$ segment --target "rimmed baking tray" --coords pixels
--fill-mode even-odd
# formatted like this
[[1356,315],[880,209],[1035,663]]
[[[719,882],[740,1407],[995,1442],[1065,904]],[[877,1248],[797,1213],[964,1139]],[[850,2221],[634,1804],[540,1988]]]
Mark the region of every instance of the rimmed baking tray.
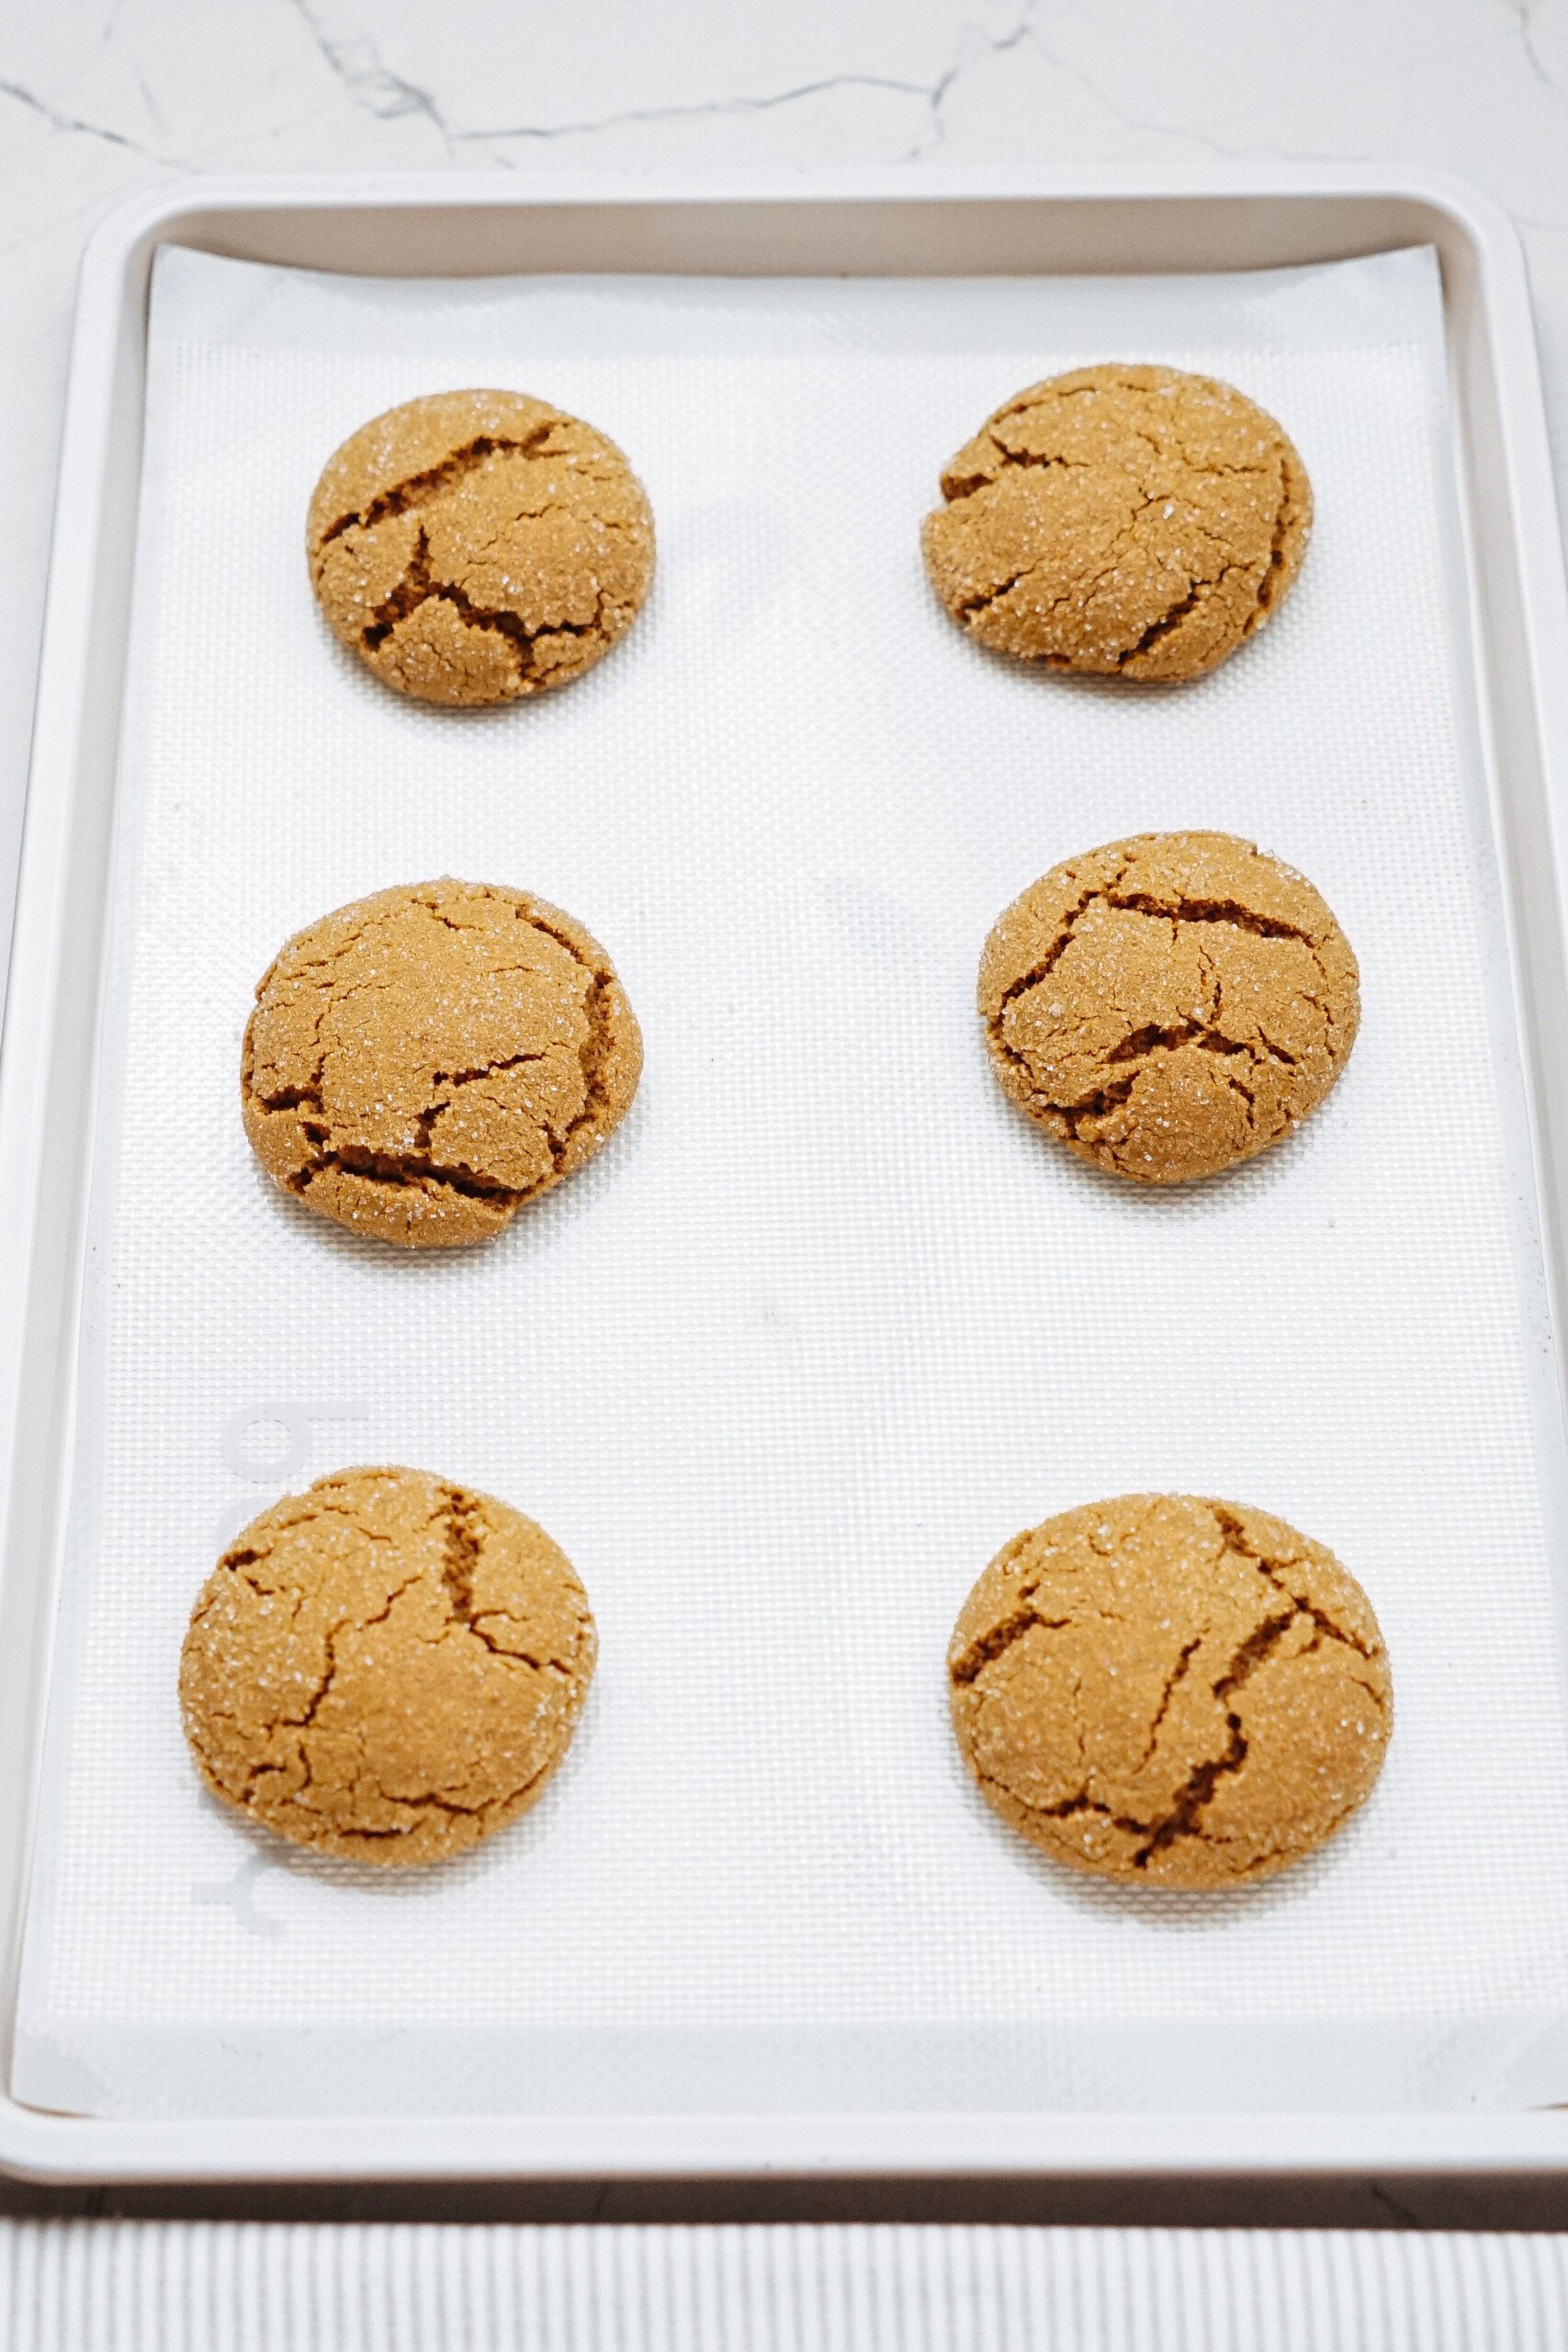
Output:
[[[1440,255],[1479,718],[1531,1127],[1532,1222],[1554,1334],[1563,1170],[1550,1083],[1566,1028],[1552,762],[1565,741],[1563,591],[1523,277],[1511,231],[1485,205],[1433,181],[1294,175],[1264,183],[1091,188],[947,180],[915,196],[875,179],[800,189],[719,187],[619,192],[560,183],[524,198],[491,180],[221,186],[122,212],[97,235],[85,266],[65,448],[0,1099],[0,1130],[13,1178],[7,1292],[26,1306],[6,1334],[7,1544],[0,1620],[9,1786],[35,1791],[77,1404],[80,1308],[112,825],[139,483],[146,287],[159,244],[369,277],[605,276],[981,279],[1280,268],[1427,244]],[[1552,2114],[1222,2115],[897,2109],[885,2097],[874,2110],[596,2113],[220,2116],[86,2120],[6,2105],[0,2154],[17,2169],[74,2177],[382,2174],[1263,2170],[1552,2165],[1568,2157],[1568,2132]],[[11,1999],[28,1880],[29,1805],[6,1817]],[[1555,1338],[1536,1333],[1555,1396]]]

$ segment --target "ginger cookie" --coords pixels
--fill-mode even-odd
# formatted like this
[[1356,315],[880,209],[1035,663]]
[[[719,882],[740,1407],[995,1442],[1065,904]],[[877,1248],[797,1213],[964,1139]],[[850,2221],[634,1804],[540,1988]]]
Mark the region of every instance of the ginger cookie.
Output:
[[1014,1538],[984,1572],[962,1609],[948,1653],[952,1716],[961,1749],[988,1804],[1030,1842],[1076,1869],[1134,1884],[1213,1890],[1264,1877],[1309,1854],[1337,1832],[1373,1789],[1393,1724],[1390,1667],[1373,1611],[1362,1589],[1325,1548],[1270,1516],[1233,1504],[1182,1495],[1135,1495],[1073,1510]]
[[1222,382],[1164,367],[1110,364],[1076,370],[1026,389],[998,409],[941,475],[943,505],[927,516],[922,532],[926,563],[937,594],[953,618],[986,647],[1052,668],[1146,681],[1182,681],[1213,669],[1267,622],[1295,582],[1313,520],[1310,486],[1301,458],[1279,424],[1239,391]]
[[520,392],[468,390],[413,400],[361,426],[328,460],[310,504],[307,537],[310,576],[324,614],[339,639],[388,684],[423,701],[457,706],[495,705],[552,689],[590,670],[630,627],[649,593],[654,567],[654,527],[647,496],[618,447],[592,426]]
[[483,1239],[500,1231],[521,1206],[581,1166],[614,1132],[635,1094],[642,1063],[639,1030],[607,955],[569,915],[521,891],[446,879],[383,891],[330,914],[288,943],[260,981],[243,1050],[242,1101],[246,1134],[267,1173],[311,1209],[355,1231],[408,1248],[440,1248]]
[[398,1866],[436,1861],[473,1845],[517,1817],[536,1801],[567,1749],[595,1664],[595,1632],[585,1592],[567,1558],[541,1529],[505,1503],[412,1469],[389,1467],[342,1470],[263,1512],[226,1550],[195,1603],[182,1652],[178,1690],[186,1736],[207,1786],[244,1815],[293,1842],[352,1860]]
[[1359,1008],[1357,962],[1330,909],[1303,876],[1236,836],[1214,832],[1142,834],[1060,864],[1024,892],[996,923],[982,955],[977,999],[993,1062],[1005,1091],[1031,1117],[1086,1160],[1142,1183],[1169,1185],[1205,1176],[1248,1159],[1283,1137],[1322,1102],[1342,1069],[1357,1034]]

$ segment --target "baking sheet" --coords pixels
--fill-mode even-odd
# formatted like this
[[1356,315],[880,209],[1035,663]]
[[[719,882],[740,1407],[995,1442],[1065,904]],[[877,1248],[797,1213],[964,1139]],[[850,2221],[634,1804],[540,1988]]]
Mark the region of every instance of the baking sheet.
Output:
[[[1568,2096],[1568,1774],[1551,1600],[1563,1464],[1495,864],[1466,671],[1435,262],[1427,252],[1252,277],[1145,281],[347,281],[166,252],[159,262],[73,1507],[14,2064],[18,2098],[79,2112],[1504,2106]],[[1377,1796],[1334,1849],[1286,1878],[1224,1899],[1117,1892],[1067,1879],[1010,1838],[967,1784],[945,1726],[944,1639],[973,1575],[1016,1529],[1092,1496],[1160,1486],[1232,1496],[1276,1511],[1332,1544],[1371,1592],[1393,1657],[1398,1728]],[[203,1795],[183,1749],[173,1682],[186,1612],[222,1540],[274,1496],[344,1462],[407,1460],[498,1492],[545,1523],[583,1573],[601,1628],[602,1667],[570,1761],[532,1816],[461,1863],[400,1883],[270,1849]],[[648,1075],[617,1142],[487,1250],[428,1262],[369,1251],[270,1192],[238,1125],[238,1046],[254,981],[283,937],[344,899],[444,871],[519,884],[571,909],[609,945],[646,1032]],[[1299,1138],[1214,1185],[1145,1198],[1070,1163],[1010,1113],[989,1075],[972,1006],[979,942],[1017,889],[1075,848],[1161,825],[1246,831],[1312,876],[1360,956],[1366,1022],[1345,1080]],[[1156,357],[1227,376],[1282,417],[1314,476],[1319,523],[1301,585],[1263,639],[1198,686],[1132,695],[994,664],[953,631],[923,586],[916,533],[943,458],[1021,382],[1106,356]],[[661,574],[638,628],[588,681],[536,707],[463,716],[400,704],[331,641],[309,596],[301,518],[322,458],[367,414],[422,390],[510,382],[591,416],[627,448],[656,509]]]

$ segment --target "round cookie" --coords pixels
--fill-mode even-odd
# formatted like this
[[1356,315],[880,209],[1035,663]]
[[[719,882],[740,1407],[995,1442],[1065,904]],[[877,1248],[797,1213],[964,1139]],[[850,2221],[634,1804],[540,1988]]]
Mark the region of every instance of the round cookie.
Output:
[[1324,1101],[1348,1058],[1360,1018],[1357,962],[1329,908],[1304,877],[1238,837],[1214,832],[1145,834],[1109,844],[1057,865],[1023,893],[996,922],[982,955],[977,999],[993,1062],[1005,1091],[1030,1116],[1085,1159],[1142,1183],[1168,1185],[1213,1174],[1278,1142]]
[[942,504],[924,520],[924,556],[935,591],[953,618],[987,647],[1052,668],[1151,682],[1185,680],[1214,668],[1268,620],[1295,582],[1313,520],[1310,484],[1299,456],[1278,424],[1232,386],[1166,367],[1107,364],[1073,371],[1024,390],[998,410],[942,473]]
[[343,1470],[265,1510],[231,1543],[196,1600],[183,1648],[178,1686],[186,1735],[205,1781],[218,1796],[285,1838],[333,1855],[385,1865],[425,1864],[462,1850],[514,1819],[535,1802],[567,1749],[593,1669],[596,1636],[585,1593],[565,1555],[542,1530],[506,1504],[416,1470],[390,1467]]
[[1136,1495],[1073,1510],[1014,1538],[984,1572],[963,1606],[948,1653],[952,1716],[961,1749],[988,1804],[1030,1842],[1075,1869],[1131,1883],[1188,1889],[1218,1889],[1267,1876],[1322,1846],[1369,1795],[1381,1769],[1393,1721],[1388,1657],[1367,1595],[1326,1549],[1270,1516],[1225,1502],[1181,1495]]
[[323,611],[338,638],[388,684],[420,700],[459,707],[503,703],[563,684],[592,668],[633,623],[652,582],[654,530],[648,498],[619,448],[590,424],[516,391],[462,390],[412,401],[364,424],[329,458],[310,504],[307,533],[310,576]]
[[260,981],[243,1046],[242,1095],[245,1130],[261,1163],[280,1186],[349,1229],[412,1249],[458,1245],[491,1237],[526,1203],[584,1163],[612,1134],[634,1097],[641,1068],[641,1036],[613,966],[596,940],[565,913],[520,891],[446,879],[381,892],[333,912],[288,942]]

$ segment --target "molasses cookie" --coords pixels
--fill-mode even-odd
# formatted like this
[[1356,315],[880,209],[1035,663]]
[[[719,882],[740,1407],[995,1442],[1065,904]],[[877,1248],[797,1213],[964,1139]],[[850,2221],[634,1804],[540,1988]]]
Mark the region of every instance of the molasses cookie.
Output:
[[1023,893],[996,923],[982,956],[977,999],[993,1062],[1005,1091],[1030,1116],[1085,1159],[1142,1183],[1170,1185],[1213,1173],[1275,1144],[1318,1106],[1337,1079],[1358,1032],[1359,993],[1357,961],[1329,907],[1303,876],[1235,836],[1213,832],[1142,834],[1058,865]]
[[1310,486],[1302,461],[1280,426],[1242,393],[1223,382],[1162,367],[1113,364],[1083,368],[1028,388],[998,409],[942,473],[942,505],[925,519],[924,555],[935,591],[953,617],[987,647],[1052,668],[1146,681],[1185,680],[1213,668],[1268,621],[1295,582],[1313,520]]
[[952,1713],[960,1747],[988,1804],[1026,1839],[1075,1869],[1140,1885],[1211,1890],[1262,1878],[1309,1854],[1335,1834],[1373,1789],[1393,1724],[1388,1656],[1367,1595],[1326,1549],[1272,1517],[1234,1504],[1181,1495],[1135,1495],[1073,1510],[1014,1538],[982,1574],[961,1611],[948,1654]]
[[343,1470],[264,1512],[231,1543],[196,1600],[182,1653],[179,1685],[186,1736],[208,1787],[243,1814],[298,1845],[383,1866],[429,1863],[462,1850],[514,1819],[536,1801],[567,1748],[594,1667],[595,1633],[584,1589],[563,1554],[542,1530],[504,1503],[415,1470],[388,1467]]
[[243,1047],[242,1100],[246,1134],[267,1173],[311,1209],[355,1231],[412,1249],[455,1246],[495,1235],[521,1207],[584,1163],[613,1133],[634,1096],[642,1063],[639,1030],[608,956],[588,932],[559,910],[518,890],[446,879],[384,891],[334,911],[288,943],[260,981]]
[[647,596],[654,570],[654,530],[648,498],[619,448],[590,424],[516,391],[463,390],[413,400],[364,424],[328,460],[310,505],[307,535],[311,582],[335,634],[389,685],[423,701],[461,706],[498,704],[559,686],[589,670],[629,628]]

